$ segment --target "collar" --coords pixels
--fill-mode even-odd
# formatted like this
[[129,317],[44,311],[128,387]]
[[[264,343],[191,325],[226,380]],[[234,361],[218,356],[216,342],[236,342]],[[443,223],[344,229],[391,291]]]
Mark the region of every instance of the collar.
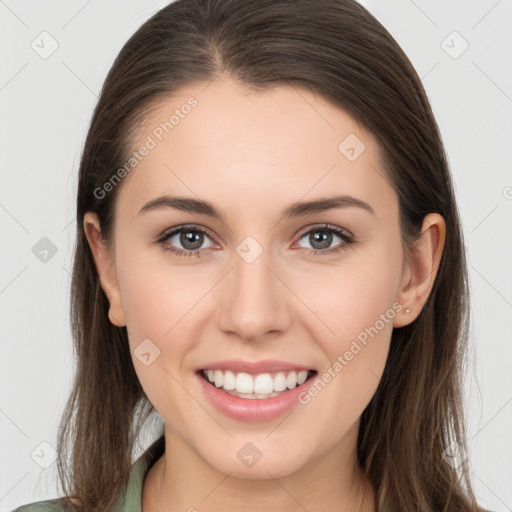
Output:
[[133,465],[130,474],[129,480],[125,489],[123,499],[119,506],[115,508],[116,512],[141,512],[142,489],[145,476],[153,464],[161,457],[165,450],[165,437],[163,434],[158,439],[154,441],[136,461]]

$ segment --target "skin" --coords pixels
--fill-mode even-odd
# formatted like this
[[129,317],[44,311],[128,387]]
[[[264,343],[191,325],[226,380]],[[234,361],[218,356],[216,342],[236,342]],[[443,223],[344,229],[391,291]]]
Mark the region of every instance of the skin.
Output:
[[[446,230],[443,218],[436,213],[425,216],[421,238],[406,262],[400,238],[397,195],[383,174],[378,142],[343,111],[308,91],[283,86],[255,94],[224,75],[213,83],[190,86],[162,102],[146,119],[132,148],[139,148],[150,132],[193,95],[199,104],[145,157],[120,185],[112,245],[101,244],[101,229],[95,214],[87,213],[83,222],[103,288],[110,302],[109,318],[115,325],[127,327],[134,366],[146,394],[165,422],[166,452],[150,469],[143,486],[142,511],[216,511],[244,510],[375,511],[375,491],[354,462],[360,416],[377,389],[386,362],[392,330],[414,321],[429,296],[443,251]],[[402,308],[307,405],[297,404],[290,415],[264,422],[243,422],[221,415],[205,397],[193,371],[220,359],[239,358],[254,361],[270,358],[305,364],[323,373],[348,350],[356,336],[375,323],[395,303]],[[354,207],[333,209],[303,217],[280,220],[280,214],[289,204],[339,194],[351,195],[370,204],[376,214]],[[182,257],[171,254],[154,241],[166,230],[186,224],[209,230],[197,255]],[[164,194],[205,199],[215,204],[225,215],[224,222],[203,215],[164,208],[138,214],[144,204]],[[321,254],[323,245],[308,235],[321,222],[349,230],[357,242],[349,246],[334,233],[328,248],[344,247],[339,253]],[[351,162],[337,148],[347,134],[355,134],[367,147],[357,159]],[[147,337],[160,349],[160,355],[147,367],[132,352]],[[247,236],[253,236],[264,252],[250,264],[235,251]],[[245,467],[236,454],[249,441],[262,452],[262,457],[253,467]],[[164,242],[185,251],[178,233]]]

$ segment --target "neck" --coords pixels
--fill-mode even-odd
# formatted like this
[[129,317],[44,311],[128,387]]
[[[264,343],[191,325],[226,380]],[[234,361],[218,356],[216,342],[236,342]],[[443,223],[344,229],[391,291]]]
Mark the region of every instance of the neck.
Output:
[[[279,510],[285,512],[304,510],[311,512],[373,512],[377,511],[374,488],[355,461],[355,443],[351,443],[353,450],[347,451],[347,439],[291,474],[275,479],[268,470],[269,477],[256,479],[241,478],[219,472],[205,461],[179,436],[166,428],[165,435],[166,450],[163,456],[150,468],[143,485],[142,502],[142,512],[197,512],[226,512],[243,510],[249,512],[265,510]],[[349,436],[353,442],[357,435],[357,423]]]

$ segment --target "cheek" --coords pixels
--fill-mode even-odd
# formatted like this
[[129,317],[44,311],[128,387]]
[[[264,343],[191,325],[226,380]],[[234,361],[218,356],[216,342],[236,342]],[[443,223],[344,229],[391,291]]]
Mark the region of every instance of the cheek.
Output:
[[184,391],[181,371],[181,366],[191,348],[199,337],[200,324],[197,315],[199,308],[195,307],[203,294],[212,286],[194,281],[191,275],[178,267],[155,265],[141,251],[139,255],[133,255],[120,262],[118,269],[119,281],[126,318],[128,335],[132,358],[139,381],[149,399],[165,420],[179,430],[183,428],[181,420],[177,422],[166,416],[169,411],[182,410],[189,397]]
[[[202,280],[194,279],[194,268],[183,265],[173,265],[162,250],[157,247],[137,247],[135,241],[131,242],[120,240],[118,248],[120,256],[118,260],[117,271],[123,306],[126,317],[128,330],[133,338],[133,343],[138,338],[153,338],[163,341],[167,338],[172,337],[177,330],[189,319],[195,305],[209,285]],[[130,251],[125,249],[131,247]]]
[[[310,329],[317,333],[317,338],[324,346],[329,355],[337,354],[352,340],[362,333],[360,338],[364,338],[364,332],[376,324],[379,331],[384,331],[388,336],[392,329],[392,319],[397,312],[393,308],[398,293],[401,276],[402,257],[399,242],[387,241],[372,243],[372,249],[357,249],[348,254],[342,264],[321,268],[317,273],[304,276],[296,279],[294,289],[314,315],[306,315]],[[382,314],[386,317],[382,325]]]
[[[308,330],[314,333],[315,340],[326,356],[326,362],[316,378],[317,384],[304,398],[304,402],[320,408],[310,418],[324,417],[324,421],[337,421],[339,429],[346,429],[362,412],[377,389],[387,358],[393,326],[393,320],[400,308],[396,300],[401,274],[401,252],[394,243],[375,244],[373,251],[361,251],[346,260],[347,264],[330,270],[322,275],[322,279],[307,279],[298,293],[316,315],[308,315]],[[319,404],[331,404],[322,411]],[[318,399],[314,398],[318,395],[323,395]]]
[[156,264],[154,256],[155,250],[150,251],[142,249],[122,252],[122,243],[118,253],[124,256],[118,259],[118,278],[127,325],[127,329],[131,354],[136,373],[142,386],[153,405],[159,410],[163,407],[176,407],[183,392],[180,384],[182,379],[180,369],[191,347],[200,336],[198,331],[201,327],[198,317],[198,302],[211,285],[193,279],[193,274],[183,267],[166,265],[164,257]]

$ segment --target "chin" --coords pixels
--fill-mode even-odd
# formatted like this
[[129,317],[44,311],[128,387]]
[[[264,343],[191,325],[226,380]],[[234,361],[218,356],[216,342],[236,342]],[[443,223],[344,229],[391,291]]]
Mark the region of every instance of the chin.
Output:
[[243,479],[258,479],[281,478],[290,475],[303,467],[307,462],[303,449],[300,449],[301,453],[293,453],[284,446],[279,448],[267,445],[265,448],[257,449],[258,443],[256,439],[254,443],[245,440],[241,442],[236,442],[236,449],[225,451],[223,456],[217,453],[210,454],[202,458],[214,468],[221,473],[228,474],[232,477]]

